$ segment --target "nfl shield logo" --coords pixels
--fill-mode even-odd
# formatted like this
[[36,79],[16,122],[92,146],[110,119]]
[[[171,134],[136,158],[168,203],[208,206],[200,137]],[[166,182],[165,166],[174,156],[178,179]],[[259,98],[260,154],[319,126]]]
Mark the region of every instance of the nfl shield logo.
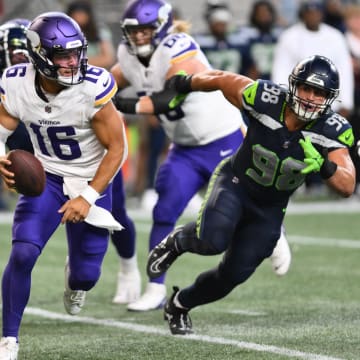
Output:
[[45,112],[50,113],[51,113],[51,107],[48,105],[46,105],[45,108]]

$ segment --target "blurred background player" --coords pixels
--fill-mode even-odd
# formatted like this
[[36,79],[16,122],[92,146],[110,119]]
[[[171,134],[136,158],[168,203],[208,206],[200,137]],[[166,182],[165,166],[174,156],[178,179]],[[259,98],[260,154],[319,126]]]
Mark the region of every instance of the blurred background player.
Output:
[[[26,47],[26,35],[25,33],[27,28],[30,23],[30,20],[19,18],[10,20],[0,26],[0,73],[1,77],[6,67],[17,64],[28,62],[28,53]],[[7,140],[6,144],[9,150],[20,148],[28,151],[33,152],[33,148],[28,134],[24,125],[21,121],[15,131]],[[7,210],[8,206],[6,198],[6,194],[7,190],[4,189],[2,181],[0,179],[0,209]]]
[[67,6],[66,13],[78,23],[87,39],[88,43],[88,60],[90,64],[108,69],[115,63],[115,50],[112,41],[112,36],[111,32],[105,24],[98,22],[94,14],[94,10],[91,2],[84,0],[71,1]]
[[[158,199],[153,211],[153,222],[149,242],[149,249],[154,248],[173,228],[191,198],[208,183],[212,172],[220,161],[231,155],[241,143],[245,132],[245,128],[240,111],[229,103],[220,92],[191,94],[172,108],[169,107],[169,99],[172,95],[164,87],[166,79],[180,71],[192,74],[211,67],[194,38],[187,34],[188,24],[182,21],[173,22],[171,4],[161,0],[136,0],[128,3],[123,14],[122,25],[125,40],[118,46],[118,62],[111,70],[120,88],[131,85],[141,97],[135,98],[115,98],[114,102],[119,109],[125,113],[145,113],[158,115],[159,120],[171,142],[170,148],[165,161],[161,164],[156,177],[155,188],[158,194]],[[132,311],[146,311],[162,307],[166,299],[165,274],[157,279],[151,280],[147,285],[145,291],[138,301],[129,304],[127,308]],[[288,268],[290,255],[288,251],[287,263],[283,265]]]
[[234,19],[229,4],[225,1],[208,0],[205,4],[204,17],[208,31],[196,34],[194,34],[194,38],[197,42],[206,56],[210,64],[213,68],[241,73],[249,73],[253,64],[248,49],[248,45],[246,37],[242,36],[242,32],[235,27]]
[[271,77],[274,53],[275,46],[278,40],[279,36],[283,29],[277,23],[278,18],[276,9],[272,2],[267,0],[260,0],[254,2],[251,8],[248,21],[248,26],[244,26],[242,30],[247,39],[248,47],[253,64],[251,71],[247,75],[254,79],[270,79]]

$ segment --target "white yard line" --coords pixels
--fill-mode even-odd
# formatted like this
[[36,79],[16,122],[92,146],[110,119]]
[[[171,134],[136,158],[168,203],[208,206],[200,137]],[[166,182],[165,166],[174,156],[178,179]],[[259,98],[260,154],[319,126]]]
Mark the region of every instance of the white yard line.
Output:
[[[276,346],[260,344],[217,337],[192,334],[193,335],[180,336],[176,336],[177,339],[186,341],[190,340],[223,345],[230,345],[238,348],[251,350],[261,352],[271,353],[286,356],[290,358],[304,359],[309,360],[344,360],[319,354],[309,353]],[[131,331],[166,336],[173,336],[169,332],[162,328],[152,326],[135,324],[109,319],[98,319],[90,317],[76,316],[72,316],[48,311],[38,308],[26,307],[25,314],[38,316],[49,319],[59,320],[67,322],[74,322],[119,328]]]

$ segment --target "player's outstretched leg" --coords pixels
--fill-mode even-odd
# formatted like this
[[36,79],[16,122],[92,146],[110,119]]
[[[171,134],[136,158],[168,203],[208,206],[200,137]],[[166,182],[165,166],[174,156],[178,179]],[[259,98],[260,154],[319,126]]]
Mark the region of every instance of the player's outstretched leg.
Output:
[[182,231],[183,227],[184,226],[180,226],[175,229],[156,246],[152,249],[148,257],[147,268],[147,273],[150,279],[154,279],[165,273],[171,265],[182,253],[178,248],[176,244],[176,239],[177,235]]
[[276,245],[270,258],[273,270],[277,275],[281,276],[285,275],[288,271],[290,267],[291,261],[291,253],[289,245],[285,235],[285,231],[284,226],[282,226],[280,238],[278,240]]
[[174,291],[170,298],[167,302],[164,308],[164,319],[168,322],[170,330],[173,335],[184,335],[192,333],[192,324],[191,319],[188,313],[189,310],[180,306],[180,304],[177,299],[177,296],[180,291],[178,287],[173,287]]

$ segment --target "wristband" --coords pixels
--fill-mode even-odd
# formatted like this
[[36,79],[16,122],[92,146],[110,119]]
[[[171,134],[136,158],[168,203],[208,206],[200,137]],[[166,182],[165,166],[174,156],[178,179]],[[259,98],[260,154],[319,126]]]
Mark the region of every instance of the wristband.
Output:
[[177,79],[176,80],[176,89],[179,93],[186,94],[192,92],[191,81],[192,83],[192,75],[182,76],[184,75],[178,75]]
[[121,98],[117,96],[116,95],[113,99],[114,104],[117,109],[124,113],[131,114],[136,114],[136,106],[138,102],[139,99],[137,98]]
[[92,186],[88,185],[80,194],[90,205],[93,205],[95,202],[100,196],[100,195]]
[[326,180],[328,179],[336,172],[337,168],[337,164],[331,161],[327,158],[324,158],[324,160],[323,164],[320,169],[320,175],[322,179]]

